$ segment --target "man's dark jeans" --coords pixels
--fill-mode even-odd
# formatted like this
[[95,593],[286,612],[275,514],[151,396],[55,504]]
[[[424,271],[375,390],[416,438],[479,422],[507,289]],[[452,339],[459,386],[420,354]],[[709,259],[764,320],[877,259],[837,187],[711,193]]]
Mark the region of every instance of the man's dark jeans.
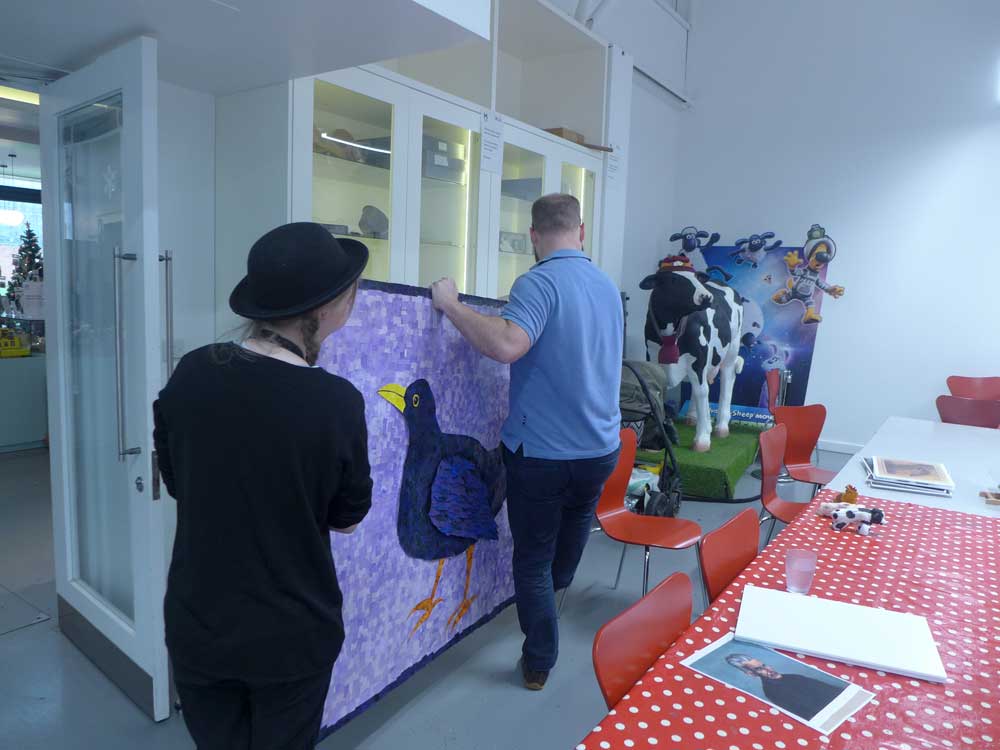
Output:
[[616,466],[619,450],[601,458],[576,460],[553,460],[526,458],[521,450],[514,454],[504,446],[504,459],[507,471],[508,515],[513,538],[513,572],[518,618],[524,635],[523,660],[528,670],[549,671],[555,665],[558,652],[558,621],[555,602],[555,591],[570,586],[592,528],[595,509],[604,485]]

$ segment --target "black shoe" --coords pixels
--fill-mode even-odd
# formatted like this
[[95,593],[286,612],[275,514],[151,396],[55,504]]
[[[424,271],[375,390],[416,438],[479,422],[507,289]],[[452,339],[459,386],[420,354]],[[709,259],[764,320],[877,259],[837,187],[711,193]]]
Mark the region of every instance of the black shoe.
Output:
[[545,686],[549,673],[548,671],[538,671],[528,669],[522,659],[521,668],[525,689],[536,691],[541,691]]

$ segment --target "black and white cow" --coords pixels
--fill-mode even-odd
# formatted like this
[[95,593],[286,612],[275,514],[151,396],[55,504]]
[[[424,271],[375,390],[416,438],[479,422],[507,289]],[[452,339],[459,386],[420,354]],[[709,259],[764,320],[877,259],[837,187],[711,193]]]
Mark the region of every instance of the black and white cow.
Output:
[[739,353],[743,317],[742,298],[735,289],[700,272],[663,268],[641,282],[640,289],[651,290],[645,333],[647,340],[665,346],[677,346],[675,357],[660,357],[665,366],[670,386],[677,386],[687,377],[693,390],[688,418],[697,424],[693,449],[702,453],[710,448],[711,420],[709,404],[709,387],[717,376],[721,378],[716,433],[717,437],[728,437],[732,392],[736,374],[742,370],[743,360]]

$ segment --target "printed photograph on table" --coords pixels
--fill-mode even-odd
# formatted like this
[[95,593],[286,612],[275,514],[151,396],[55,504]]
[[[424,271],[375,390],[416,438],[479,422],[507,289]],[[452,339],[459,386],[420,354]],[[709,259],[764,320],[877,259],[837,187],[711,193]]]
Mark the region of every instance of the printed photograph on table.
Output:
[[681,662],[684,666],[735,689],[753,696],[819,732],[829,734],[872,699],[873,694],[852,683],[829,674],[771,649],[754,644],[735,640],[731,633]]

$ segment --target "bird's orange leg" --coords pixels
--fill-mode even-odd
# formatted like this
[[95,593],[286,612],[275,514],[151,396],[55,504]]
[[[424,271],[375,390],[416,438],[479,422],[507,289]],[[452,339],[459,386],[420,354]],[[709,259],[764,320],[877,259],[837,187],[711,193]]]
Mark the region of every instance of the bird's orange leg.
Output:
[[466,560],[467,566],[463,599],[459,606],[449,618],[448,622],[452,629],[456,629],[459,623],[469,611],[471,605],[478,596],[469,597],[469,592],[475,545],[471,545],[466,552]]
[[426,599],[416,605],[409,614],[408,617],[417,612],[423,612],[413,628],[410,635],[411,638],[417,631],[429,618],[434,608],[444,600],[440,598],[435,598],[437,589],[441,578],[444,564],[444,559],[439,560],[435,579],[431,595]]

